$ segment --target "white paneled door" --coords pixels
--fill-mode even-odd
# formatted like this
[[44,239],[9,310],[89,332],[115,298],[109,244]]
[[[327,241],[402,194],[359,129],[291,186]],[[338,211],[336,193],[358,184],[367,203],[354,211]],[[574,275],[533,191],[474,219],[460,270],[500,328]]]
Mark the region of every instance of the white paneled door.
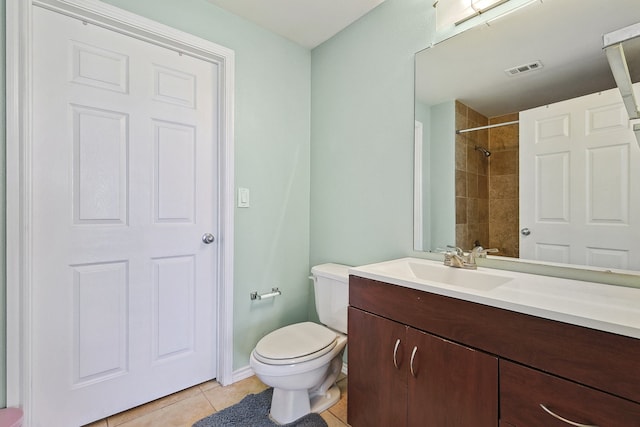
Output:
[[527,259],[624,269],[640,270],[640,192],[635,187],[640,181],[640,150],[629,124],[628,117],[618,89],[589,95],[526,111],[520,113],[520,256]]
[[35,6],[33,18],[33,91],[32,214],[34,242],[32,250],[32,427],[69,427],[81,425],[216,377],[216,241],[207,241],[206,234],[217,235],[218,65]]

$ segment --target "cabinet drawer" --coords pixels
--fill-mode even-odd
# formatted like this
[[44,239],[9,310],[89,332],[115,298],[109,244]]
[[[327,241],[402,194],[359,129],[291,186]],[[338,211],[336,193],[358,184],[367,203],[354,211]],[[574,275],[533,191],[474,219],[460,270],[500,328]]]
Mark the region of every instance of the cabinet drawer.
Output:
[[[578,384],[513,363],[500,360],[500,420],[517,427],[541,427],[594,426],[605,427],[640,426],[640,405]],[[545,411],[541,405],[543,405],[557,417]],[[567,421],[562,421],[559,417],[563,418]]]

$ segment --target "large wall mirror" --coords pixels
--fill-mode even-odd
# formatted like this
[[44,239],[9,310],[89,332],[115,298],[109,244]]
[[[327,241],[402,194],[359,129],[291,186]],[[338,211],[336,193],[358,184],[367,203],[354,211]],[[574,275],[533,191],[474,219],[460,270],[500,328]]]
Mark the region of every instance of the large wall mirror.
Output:
[[[416,54],[415,89],[416,148],[414,245],[416,250],[440,251],[448,244],[468,250],[477,245],[498,249],[500,256],[616,270],[640,270],[640,148],[603,48],[603,35],[640,22],[639,0],[538,0],[493,20],[478,25]],[[640,66],[640,36],[624,42],[624,50],[636,97],[640,97]],[[578,153],[572,146],[576,138],[588,141]],[[623,237],[632,243],[618,244]]]

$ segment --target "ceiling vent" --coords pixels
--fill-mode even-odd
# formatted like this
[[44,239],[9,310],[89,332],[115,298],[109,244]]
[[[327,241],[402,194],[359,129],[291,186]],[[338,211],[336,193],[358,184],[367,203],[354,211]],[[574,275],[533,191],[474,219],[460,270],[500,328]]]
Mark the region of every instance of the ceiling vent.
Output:
[[538,70],[544,68],[540,60],[539,60],[526,64],[517,66],[510,68],[504,70],[507,75],[513,76],[529,72]]

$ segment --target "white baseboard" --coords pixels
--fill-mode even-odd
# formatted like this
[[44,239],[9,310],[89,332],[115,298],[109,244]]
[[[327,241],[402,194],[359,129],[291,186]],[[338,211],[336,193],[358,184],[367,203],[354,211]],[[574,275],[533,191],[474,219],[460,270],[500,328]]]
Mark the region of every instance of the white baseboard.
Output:
[[245,379],[250,377],[254,375],[254,372],[249,365],[246,366],[237,370],[233,371],[232,376],[232,383],[234,383]]

